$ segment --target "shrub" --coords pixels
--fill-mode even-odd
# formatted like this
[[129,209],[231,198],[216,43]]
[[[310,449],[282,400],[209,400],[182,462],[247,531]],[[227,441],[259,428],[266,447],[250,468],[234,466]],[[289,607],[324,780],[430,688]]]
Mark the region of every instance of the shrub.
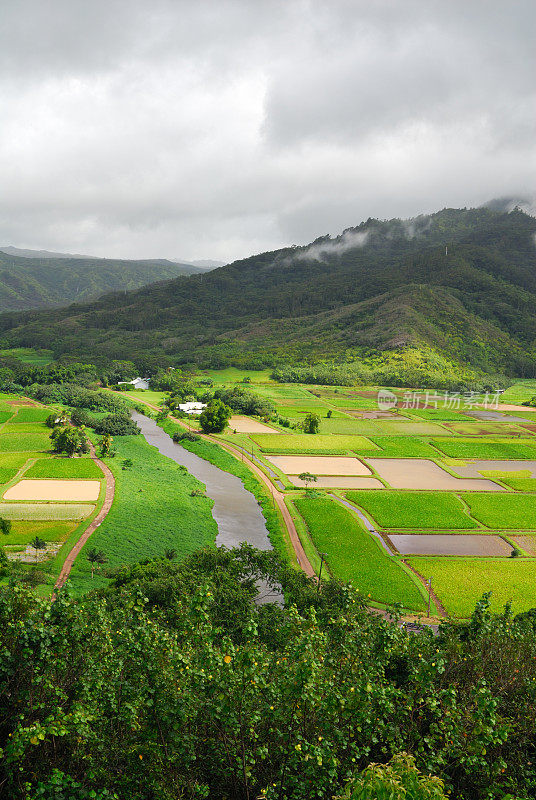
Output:
[[93,427],[96,433],[100,435],[108,434],[113,436],[134,435],[140,434],[140,430],[137,424],[132,420],[128,414],[122,413],[115,413],[107,416],[97,422],[93,423]]

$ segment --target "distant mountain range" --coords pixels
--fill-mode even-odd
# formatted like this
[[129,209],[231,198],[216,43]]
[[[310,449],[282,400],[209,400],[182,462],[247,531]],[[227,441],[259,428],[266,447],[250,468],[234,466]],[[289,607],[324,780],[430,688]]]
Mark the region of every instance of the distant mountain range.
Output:
[[2,314],[0,324],[4,346],[41,344],[58,354],[71,353],[83,357],[129,357],[141,363],[168,363],[243,364],[249,359],[269,364],[284,361],[308,363],[320,358],[347,361],[364,352],[398,351],[419,346],[461,365],[469,365],[482,372],[536,375],[536,219],[516,208],[508,212],[487,207],[475,209],[449,209],[408,220],[368,220],[334,238],[324,235],[305,247],[290,247],[253,256],[211,271],[176,278],[129,292],[114,292],[93,302],[49,311]]
[[130,260],[108,259],[46,251],[30,250],[7,246],[0,249],[0,311],[34,309],[67,305],[75,301],[79,302],[93,300],[106,293],[117,290],[133,290],[145,285],[183,275],[197,274],[203,271],[200,267],[186,263],[178,263],[164,259],[142,260]]

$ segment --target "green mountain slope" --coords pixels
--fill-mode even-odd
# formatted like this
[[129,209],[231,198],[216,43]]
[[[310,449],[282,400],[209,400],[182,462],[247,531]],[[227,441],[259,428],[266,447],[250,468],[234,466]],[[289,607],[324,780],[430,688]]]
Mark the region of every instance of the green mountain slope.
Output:
[[51,256],[31,258],[0,251],[0,311],[62,306],[75,301],[89,301],[113,290],[132,290],[148,284],[182,275],[197,274],[200,270],[193,266],[175,263],[167,260],[141,260],[137,261],[102,259],[86,257]]
[[268,364],[286,359],[351,358],[353,354],[421,346],[482,371],[532,375],[536,373],[536,219],[518,210],[507,213],[482,209],[449,209],[408,221],[368,221],[334,239],[324,236],[306,247],[288,248],[247,258],[205,274],[179,278],[127,293],[114,293],[89,304],[45,312],[1,315],[0,330],[6,346],[39,344],[57,353],[95,354],[141,360],[165,358],[169,363],[199,362],[220,365],[261,359]]

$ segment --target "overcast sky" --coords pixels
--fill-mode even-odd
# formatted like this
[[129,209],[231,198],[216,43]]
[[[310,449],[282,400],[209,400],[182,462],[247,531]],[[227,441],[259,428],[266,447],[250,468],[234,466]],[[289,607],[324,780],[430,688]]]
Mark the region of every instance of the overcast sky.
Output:
[[225,261],[290,244],[302,244],[326,233],[335,234],[368,218],[416,215],[446,206],[472,206],[497,196],[535,194],[536,72],[534,39],[536,10],[533,0],[206,0],[3,0],[0,36],[0,244],[120,257],[214,258]]

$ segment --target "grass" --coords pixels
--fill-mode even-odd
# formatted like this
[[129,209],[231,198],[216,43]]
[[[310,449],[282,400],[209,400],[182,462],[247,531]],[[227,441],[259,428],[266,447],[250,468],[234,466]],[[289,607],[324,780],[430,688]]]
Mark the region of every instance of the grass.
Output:
[[500,493],[484,493],[473,492],[460,494],[469,506],[473,517],[490,528],[499,529],[509,529],[532,530],[536,529],[536,495]]
[[449,439],[434,439],[433,442],[435,446],[448,456],[456,458],[490,459],[509,459],[513,460],[528,459],[536,459],[536,444],[530,439],[512,441],[508,440],[478,439],[466,439],[453,437]]
[[344,454],[358,449],[376,454],[377,446],[364,437],[356,435],[297,434],[290,436],[286,436],[278,434],[255,434],[250,437],[260,447],[263,452],[270,453],[317,454]]
[[327,564],[331,573],[342,581],[351,581],[356,588],[374,601],[390,605],[399,602],[405,607],[417,610],[424,610],[424,600],[419,588],[394,557],[390,556],[361,525],[357,518],[343,507],[328,499],[305,498],[294,501],[296,506],[303,517],[317,550],[326,553]]
[[83,519],[90,515],[94,509],[94,505],[81,503],[10,503],[2,502],[0,505],[0,516],[12,520],[76,520]]
[[501,396],[500,401],[501,403],[517,405],[531,399],[536,395],[536,381],[531,380],[517,382],[507,389]]
[[[190,492],[204,488],[202,484],[173,461],[162,455],[140,435],[114,438],[117,456],[106,460],[116,479],[116,495],[110,512],[82,550],[71,573],[74,590],[79,594],[95,586],[85,554],[88,548],[97,548],[105,553],[109,568],[163,555],[165,549],[175,549],[179,558],[215,541],[217,529],[211,514],[212,502],[204,496],[192,497]],[[133,468],[122,470],[121,461],[129,457],[133,462]]]
[[121,393],[125,400],[129,400],[130,399],[160,407],[163,406],[167,393],[159,391],[144,390],[142,391],[132,391]]
[[264,383],[270,381],[271,369],[259,370],[238,369],[238,368],[231,367],[226,369],[214,370],[203,370],[200,375],[195,377],[201,380],[204,378],[211,378],[216,386],[227,383],[231,384],[243,381],[244,377],[249,377],[252,383]]
[[13,410],[9,411],[7,410],[5,411],[0,411],[0,425],[2,425],[8,421],[9,419],[13,417]]
[[0,435],[0,452],[25,452],[50,450],[51,445],[50,438],[50,432],[46,430],[33,433],[5,433],[5,428]]
[[413,557],[407,560],[425,577],[432,576],[432,586],[449,614],[463,619],[470,616],[483,593],[492,591],[491,610],[499,613],[510,600],[515,614],[536,607],[536,583],[534,579],[536,564],[535,559],[500,559],[421,557]]
[[415,492],[402,492],[386,490],[381,492],[360,491],[353,490],[345,492],[347,499],[369,513],[381,528],[469,529],[477,527],[477,523],[465,512],[463,504],[455,494],[446,492],[436,494]]
[[79,458],[55,457],[57,458],[41,459],[37,460],[24,474],[24,478],[50,478],[83,479],[103,479],[103,473],[91,458]]

